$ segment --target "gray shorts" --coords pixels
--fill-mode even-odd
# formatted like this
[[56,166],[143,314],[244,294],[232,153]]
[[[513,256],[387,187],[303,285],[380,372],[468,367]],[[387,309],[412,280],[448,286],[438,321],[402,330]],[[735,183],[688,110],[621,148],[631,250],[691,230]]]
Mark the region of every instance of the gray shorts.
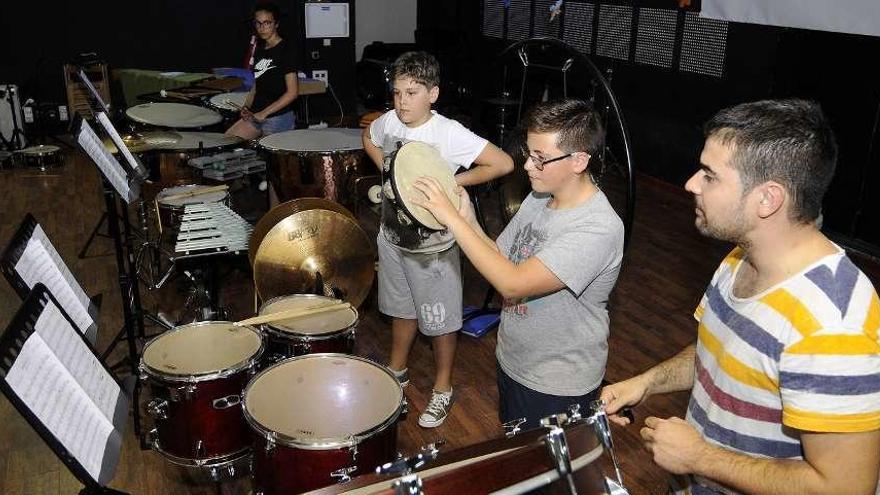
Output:
[[378,238],[379,267],[378,274],[378,296],[379,310],[389,316],[405,319],[417,319],[419,328],[422,333],[429,336],[437,336],[460,330],[462,323],[462,289],[460,251],[457,245],[438,253],[410,253],[388,243],[380,231]]

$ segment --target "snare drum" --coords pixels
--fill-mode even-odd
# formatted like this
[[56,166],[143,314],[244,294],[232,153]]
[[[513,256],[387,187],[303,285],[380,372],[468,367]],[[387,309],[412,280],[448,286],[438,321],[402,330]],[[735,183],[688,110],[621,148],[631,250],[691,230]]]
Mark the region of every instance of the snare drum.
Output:
[[[337,311],[322,313],[290,320],[283,320],[262,325],[262,330],[267,342],[267,350],[266,357],[273,362],[290,357],[313,353],[333,353],[352,354],[354,350],[355,336],[358,320],[358,314],[354,306]],[[334,302],[332,298],[318,295],[304,294],[296,294],[271,299],[260,308],[259,315],[294,309],[304,309]]]
[[134,122],[149,127],[157,127],[177,129],[197,129],[209,127],[218,124],[222,121],[222,117],[218,112],[201,106],[178,103],[145,103],[131,107],[126,110],[127,117]]
[[45,171],[50,168],[61,167],[64,163],[64,158],[60,147],[53,145],[44,145],[43,144],[25,148],[20,151],[25,167],[30,168],[35,168],[41,171]]
[[396,457],[397,420],[406,408],[402,388],[390,371],[364,358],[337,354],[310,354],[289,359],[264,370],[251,381],[244,393],[244,414],[255,435],[253,459],[254,492],[263,495],[298,493],[344,481],[355,473],[366,473]]
[[160,223],[159,227],[162,232],[176,232],[179,227],[186,205],[204,203],[221,203],[229,207],[230,203],[228,191],[217,191],[184,197],[178,195],[193,193],[211,186],[195,185],[191,184],[165,188],[156,196],[157,214]]
[[259,147],[269,152],[267,176],[280,202],[302,197],[320,197],[351,206],[354,202],[353,181],[357,177],[376,174],[374,168],[365,157],[360,129],[309,129],[288,131],[272,134],[259,140]]
[[216,468],[231,464],[247,454],[250,443],[248,427],[242,414],[241,397],[246,384],[256,371],[256,364],[263,351],[263,343],[258,331],[250,327],[237,327],[228,322],[201,322],[181,326],[162,334],[148,343],[144,349],[140,365],[141,377],[148,382],[153,397],[147,409],[155,419],[155,428],[151,433],[151,443],[153,448],[173,463],[183,466]]

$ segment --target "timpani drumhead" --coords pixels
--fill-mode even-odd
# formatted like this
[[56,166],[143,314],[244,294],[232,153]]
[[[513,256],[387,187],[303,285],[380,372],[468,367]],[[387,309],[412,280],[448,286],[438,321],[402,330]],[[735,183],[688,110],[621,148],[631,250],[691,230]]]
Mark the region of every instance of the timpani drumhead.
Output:
[[403,394],[401,386],[388,370],[364,358],[339,354],[311,354],[286,360],[265,370],[254,378],[245,390],[244,401],[245,418],[259,431],[276,433],[280,442],[295,446],[315,449],[332,448],[350,444],[350,436],[366,436],[397,418],[402,410]]
[[193,196],[168,199],[169,197],[196,192],[202,189],[206,189],[214,186],[196,185],[180,185],[182,186],[169,187],[164,189],[157,195],[156,199],[160,204],[174,207],[178,207],[190,204],[209,203],[217,203],[225,200],[228,195],[228,191],[216,191]]
[[359,150],[363,149],[362,134],[361,129],[329,128],[327,129],[307,129],[286,131],[269,135],[259,140],[260,146],[271,151],[310,152],[325,152]]
[[[236,112],[245,105],[248,92],[232,92],[230,93],[223,93],[212,96],[209,100],[210,105],[218,109]],[[238,109],[235,105],[232,104],[238,105]]]
[[262,337],[254,328],[245,326],[235,326],[230,322],[199,322],[176,327],[162,334],[147,344],[143,352],[142,361],[147,371],[165,378],[186,377],[195,377],[220,373],[237,371],[247,366],[262,350]]
[[133,121],[154,126],[174,128],[199,128],[219,124],[222,120],[222,116],[216,111],[199,106],[179,103],[146,103],[131,107],[126,110],[126,115]]
[[[352,306],[338,310],[287,320],[276,321],[269,324],[273,329],[283,332],[305,335],[319,335],[335,333],[349,328],[358,322],[358,313]],[[337,300],[325,296],[306,294],[294,294],[273,299],[265,303],[260,309],[259,315],[295,309],[303,309],[332,304]]]
[[407,211],[418,223],[432,230],[441,230],[446,228],[426,209],[411,202],[413,198],[424,198],[424,194],[413,186],[414,181],[421,176],[429,176],[434,178],[438,181],[455,208],[459,207],[460,199],[456,191],[457,185],[454,178],[450,164],[442,157],[437,149],[423,142],[414,141],[405,144],[396,151],[393,161],[391,180],[397,203]]
[[41,144],[39,145],[33,146],[22,149],[20,152],[27,156],[40,157],[55,155],[61,151],[60,147],[53,145],[47,145]]
[[189,151],[201,149],[207,150],[236,145],[243,141],[240,137],[227,135],[222,133],[202,132],[179,132],[180,140],[175,143],[163,146],[162,149],[178,151]]

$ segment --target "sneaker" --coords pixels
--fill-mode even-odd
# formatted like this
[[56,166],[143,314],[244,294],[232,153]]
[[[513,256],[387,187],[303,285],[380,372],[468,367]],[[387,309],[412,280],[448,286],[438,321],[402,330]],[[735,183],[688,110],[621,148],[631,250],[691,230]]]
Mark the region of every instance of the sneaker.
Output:
[[423,412],[419,418],[418,424],[423,427],[427,428],[431,428],[439,426],[444,422],[454,402],[453,391],[445,392],[439,392],[432,389],[432,395],[424,413]]
[[410,379],[408,373],[408,368],[401,370],[395,370],[389,368],[390,370],[398,381],[402,387],[406,387],[409,383]]

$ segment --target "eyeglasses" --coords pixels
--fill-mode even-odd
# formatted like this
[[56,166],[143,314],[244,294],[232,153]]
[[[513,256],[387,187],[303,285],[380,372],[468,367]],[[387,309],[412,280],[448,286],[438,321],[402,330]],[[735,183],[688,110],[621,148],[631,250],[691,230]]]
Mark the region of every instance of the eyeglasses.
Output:
[[573,155],[579,152],[572,152],[553,158],[549,159],[545,159],[529,154],[527,155],[529,160],[531,160],[536,169],[543,172],[545,165],[555,162],[560,161]]
[[258,28],[263,27],[268,27],[274,24],[275,22],[274,20],[270,20],[262,21],[254,20],[253,23],[254,27]]

